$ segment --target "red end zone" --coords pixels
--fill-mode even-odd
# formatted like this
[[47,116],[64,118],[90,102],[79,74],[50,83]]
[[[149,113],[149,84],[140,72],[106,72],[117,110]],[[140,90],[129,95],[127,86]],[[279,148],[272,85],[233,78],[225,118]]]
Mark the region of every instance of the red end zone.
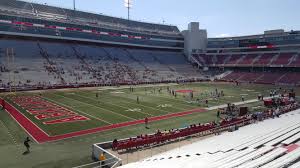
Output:
[[[89,134],[97,133],[114,129],[119,128],[127,127],[133,125],[144,124],[144,119],[115,124],[102,127],[100,127],[74,132],[69,133],[61,135],[54,136],[50,136],[44,131],[40,128],[23,114],[19,111],[13,106],[7,102],[3,101],[4,100],[0,98],[0,99],[5,107],[6,110],[18,123],[36,142],[41,143],[60,140]],[[204,112],[207,110],[198,108],[199,109],[195,109],[187,111],[176,113],[160,116],[149,118],[149,122],[151,122],[169,119],[169,118],[178,117],[200,112]]]

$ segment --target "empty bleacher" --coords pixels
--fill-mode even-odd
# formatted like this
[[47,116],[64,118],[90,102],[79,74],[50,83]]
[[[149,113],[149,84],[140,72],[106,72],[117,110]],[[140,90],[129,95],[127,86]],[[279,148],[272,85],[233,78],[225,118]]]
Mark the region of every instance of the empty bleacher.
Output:
[[270,63],[273,57],[277,55],[277,53],[265,53],[261,55],[260,59],[256,60],[253,64],[255,65],[262,66],[268,66]]
[[14,14],[18,14],[18,11],[23,11],[27,13],[32,13],[31,17],[36,18],[43,17],[41,16],[47,17],[47,15],[50,19],[57,18],[63,19],[59,21],[63,21],[68,22],[72,21],[75,23],[82,20],[86,24],[91,23],[95,26],[102,26],[102,27],[127,30],[131,30],[159,35],[169,36],[177,38],[182,38],[180,34],[179,30],[176,26],[164,25],[160,24],[148,23],[136,21],[130,21],[130,26],[128,26],[128,20],[126,19],[119,18],[92,13],[88,12],[78,11],[51,6],[44,4],[40,4],[22,1],[16,0],[0,0],[0,9],[10,8],[10,10],[15,9],[16,13]]
[[245,57],[237,64],[240,65],[252,65],[256,57],[258,57],[258,55],[256,54],[247,54],[249,55],[245,55]]
[[[184,55],[180,52],[126,48],[90,45],[85,45],[74,43],[67,43],[20,40],[7,39],[0,41],[1,47],[5,48],[14,47],[16,55],[15,58],[14,66],[8,69],[14,72],[15,85],[20,87],[25,86],[42,86],[63,85],[86,84],[100,84],[133,83],[172,81],[182,80],[186,79],[203,78],[203,74],[200,73],[190,65]],[[2,82],[1,86],[7,87],[12,73],[6,72],[1,72],[1,78]],[[0,57],[0,61],[8,68],[5,57]]]
[[[283,115],[278,118],[272,119],[268,119],[262,122],[242,127],[238,131],[232,132],[228,132],[193,143],[158,155],[139,162],[123,166],[124,168],[128,168],[141,166],[146,168],[153,166],[160,168],[160,167],[168,165],[177,168],[185,167],[188,168],[196,167],[217,168],[256,168],[260,167],[265,168],[281,168],[286,167],[299,168],[300,151],[299,143],[300,119],[300,110],[297,110]],[[293,149],[291,149],[285,145],[294,145]],[[294,137],[288,144],[282,145],[292,138]]]
[[299,52],[296,56],[295,54],[294,60],[292,60],[290,64],[289,65],[289,66],[294,67],[299,67],[300,65],[300,57]]
[[289,65],[291,58],[297,53],[281,53],[276,60],[272,62],[272,65],[283,66],[288,66],[288,63]]
[[270,53],[270,52],[249,53],[233,54],[234,53],[228,54],[194,54],[194,58],[198,60],[204,66],[208,66],[215,67],[213,66],[235,67],[299,67],[300,65],[300,57],[299,57],[297,52],[289,52],[285,51],[287,52],[274,52]]
[[235,71],[237,72],[233,72],[222,78],[222,80],[227,81],[249,82],[252,83],[271,84],[282,84],[295,85],[299,85],[300,83],[300,73],[298,72],[241,72]]

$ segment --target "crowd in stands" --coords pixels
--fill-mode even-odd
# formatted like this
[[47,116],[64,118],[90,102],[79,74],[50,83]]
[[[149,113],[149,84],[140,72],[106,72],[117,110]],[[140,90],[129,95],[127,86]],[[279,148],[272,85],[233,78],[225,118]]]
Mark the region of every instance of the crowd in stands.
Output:
[[[10,70],[18,73],[12,73],[6,70],[6,66],[1,66],[1,81],[0,85],[4,88],[9,88],[13,78],[14,84],[17,88],[31,87],[36,88],[60,87],[67,86],[67,87],[88,86],[131,84],[154,83],[199,81],[204,80],[203,74],[195,67],[191,66],[187,60],[181,52],[167,51],[156,51],[141,49],[134,49],[114,47],[105,47],[75,44],[55,43],[28,41],[7,40],[3,44],[15,47],[16,54],[14,64],[17,65]],[[0,62],[6,62],[5,57],[0,57]]]
[[300,107],[297,103],[293,103],[283,107],[271,109],[260,112],[255,113],[244,116],[233,118],[225,118],[218,122],[213,122],[204,124],[198,123],[200,124],[193,124],[185,128],[178,129],[174,129],[162,131],[158,130],[155,134],[150,134],[140,135],[136,137],[132,137],[128,139],[119,140],[115,139],[112,143],[112,150],[128,150],[140,148],[148,147],[152,145],[157,145],[168,142],[176,140],[179,138],[182,138],[201,133],[204,134],[213,134],[211,133],[219,134],[221,130],[225,130],[232,131],[238,129],[238,127],[252,123],[252,122],[261,121],[268,118],[280,117],[280,115],[297,109]]

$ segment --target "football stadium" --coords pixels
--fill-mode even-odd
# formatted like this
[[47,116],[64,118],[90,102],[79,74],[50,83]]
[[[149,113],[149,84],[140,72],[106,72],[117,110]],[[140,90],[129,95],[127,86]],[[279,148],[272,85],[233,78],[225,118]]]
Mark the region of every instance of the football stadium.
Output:
[[14,0],[0,0],[0,168],[59,168],[63,167],[82,168],[168,168],[300,168],[300,31],[279,29],[266,30],[262,33],[228,37],[209,37],[208,31],[197,22],[190,22],[183,31],[178,26],[131,19],[130,11],[134,2],[130,0],[125,0],[125,6],[128,11],[126,18],[115,17],[76,9],[76,0],[72,9],[34,2]]

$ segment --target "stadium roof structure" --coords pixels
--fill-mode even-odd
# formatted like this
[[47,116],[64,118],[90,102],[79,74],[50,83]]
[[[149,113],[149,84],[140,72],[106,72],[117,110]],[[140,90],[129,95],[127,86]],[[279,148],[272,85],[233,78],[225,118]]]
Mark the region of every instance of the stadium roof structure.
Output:
[[300,110],[297,110],[283,115],[279,118],[273,119],[269,119],[259,123],[246,126],[241,128],[237,131],[231,132],[227,132],[219,136],[214,136],[174,150],[146,159],[142,161],[122,166],[122,168],[134,168],[138,167],[149,168],[163,168],[167,167],[178,168],[216,168],[220,167],[224,168],[237,167],[245,167],[249,168],[262,166],[275,168],[294,164],[295,162],[299,161],[300,155]]
[[18,9],[18,12],[24,12],[31,13],[40,17],[43,16],[52,17],[56,20],[64,20],[68,21],[76,19],[82,20],[93,23],[97,23],[108,26],[112,28],[128,29],[132,29],[142,31],[148,31],[152,32],[153,30],[172,35],[178,35],[180,34],[179,30],[176,26],[163,24],[159,23],[154,23],[138,21],[125,19],[116,17],[108,16],[102,14],[98,14],[91,12],[87,12],[79,10],[75,10],[42,4],[34,3],[25,1],[15,0],[0,0],[0,8],[13,9]]

